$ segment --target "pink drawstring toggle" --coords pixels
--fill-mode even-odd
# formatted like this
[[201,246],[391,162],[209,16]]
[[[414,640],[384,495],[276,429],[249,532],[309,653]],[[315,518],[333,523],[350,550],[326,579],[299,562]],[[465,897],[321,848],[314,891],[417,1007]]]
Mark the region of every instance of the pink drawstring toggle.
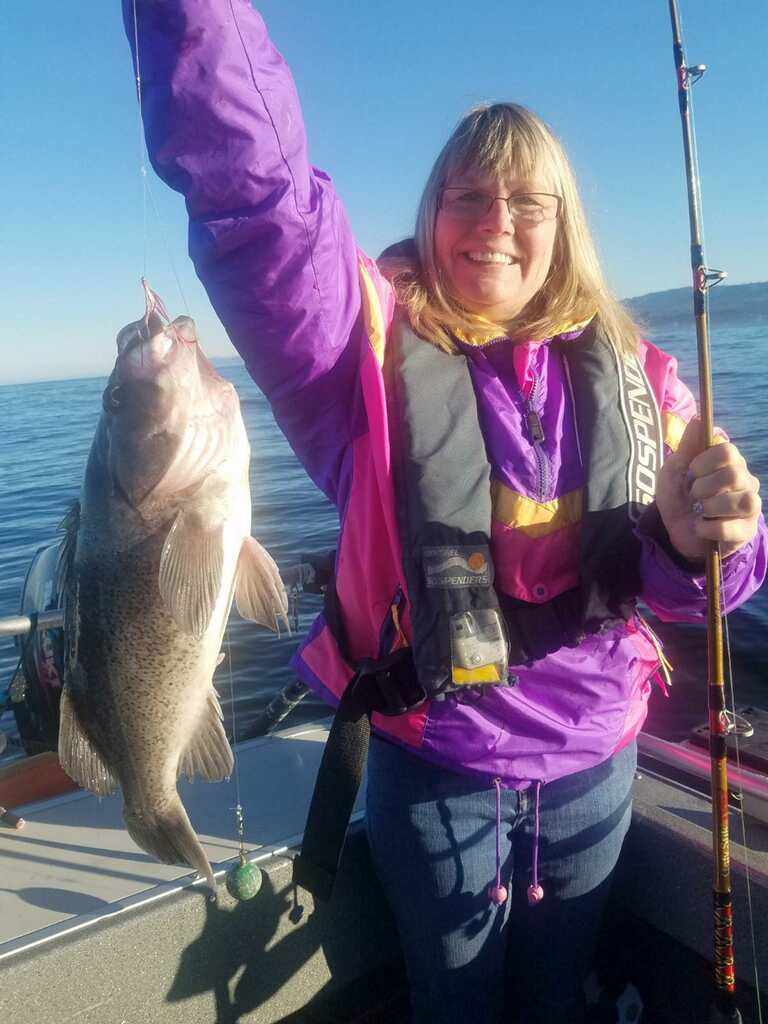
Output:
[[488,887],[487,894],[489,900],[499,907],[507,900],[508,892],[506,888],[502,885],[497,885]]
[[507,900],[508,894],[507,888],[501,884],[500,873],[501,875],[501,851],[500,847],[501,835],[501,794],[500,779],[497,778],[493,780],[496,793],[496,876],[495,885],[490,886],[487,890],[487,895],[490,901],[498,908]]
[[527,899],[529,906],[536,906],[544,897],[544,889],[538,883],[538,858],[540,834],[540,823],[539,819],[541,784],[540,780],[535,783],[536,789],[535,793],[534,816],[534,842],[532,872],[533,877],[532,883],[527,890]]
[[528,886],[527,895],[528,904],[531,906],[538,904],[544,897],[544,889],[539,885],[532,885]]

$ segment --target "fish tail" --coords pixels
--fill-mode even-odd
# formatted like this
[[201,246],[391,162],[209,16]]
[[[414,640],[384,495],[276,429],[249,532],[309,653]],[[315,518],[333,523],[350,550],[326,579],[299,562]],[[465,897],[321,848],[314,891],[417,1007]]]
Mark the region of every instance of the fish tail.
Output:
[[160,812],[150,811],[124,803],[123,814],[129,835],[138,846],[162,863],[171,864],[183,863],[196,870],[206,878],[214,896],[216,895],[216,884],[209,860],[192,827],[181,801],[177,798]]

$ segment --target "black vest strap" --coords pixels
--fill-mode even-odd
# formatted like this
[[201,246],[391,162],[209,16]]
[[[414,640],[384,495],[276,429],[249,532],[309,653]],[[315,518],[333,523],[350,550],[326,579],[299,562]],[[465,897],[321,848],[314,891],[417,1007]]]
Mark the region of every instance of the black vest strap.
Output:
[[343,848],[349,823],[365,768],[370,738],[372,711],[395,717],[425,702],[426,694],[416,675],[411,649],[406,648],[376,661],[363,661],[342,695],[324,750],[309,810],[301,851],[293,862],[293,881],[322,901],[329,899]]
[[339,864],[350,820],[365,768],[370,738],[370,712],[361,707],[354,687],[350,684],[342,696],[327,739],[310,806],[300,853],[293,860],[293,881],[323,902],[329,899]]

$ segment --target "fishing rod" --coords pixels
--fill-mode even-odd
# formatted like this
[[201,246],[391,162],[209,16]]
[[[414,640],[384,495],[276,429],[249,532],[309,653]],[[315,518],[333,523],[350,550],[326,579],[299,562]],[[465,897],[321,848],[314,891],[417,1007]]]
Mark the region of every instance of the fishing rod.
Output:
[[[721,594],[721,562],[718,542],[708,541],[706,563],[708,626],[708,697],[712,799],[715,992],[712,1021],[739,1024],[742,1019],[735,1002],[735,981],[728,811],[728,794],[726,737],[729,725],[726,712]],[[708,289],[726,276],[724,272],[708,269],[705,259],[700,221],[700,188],[694,135],[691,120],[690,88],[706,71],[705,65],[687,66],[685,59],[676,0],[669,0],[687,179],[693,282],[693,299],[698,355],[702,450],[715,444],[709,341],[709,314]]]

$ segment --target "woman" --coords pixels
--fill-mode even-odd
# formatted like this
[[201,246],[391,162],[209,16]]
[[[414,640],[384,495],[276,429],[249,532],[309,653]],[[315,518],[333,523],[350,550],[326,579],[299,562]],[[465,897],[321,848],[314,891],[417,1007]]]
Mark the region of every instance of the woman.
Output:
[[[218,314],[310,476],[341,511],[334,606],[316,622],[292,665],[299,675],[335,705],[357,671],[369,683],[382,665],[395,665],[406,692],[403,715],[374,714],[367,805],[373,860],[397,920],[411,983],[415,1022],[500,1022],[507,998],[515,1019],[532,1022],[584,1020],[583,984],[610,879],[628,823],[637,734],[661,654],[656,640],[633,606],[640,595],[662,619],[701,620],[706,615],[701,563],[708,538],[722,543],[725,605],[733,609],[755,590],[765,574],[766,542],[756,482],[731,443],[700,451],[692,396],[676,378],[674,360],[639,339],[635,324],[604,286],[568,163],[551,132],[527,110],[505,103],[474,111],[460,124],[435,165],[420,205],[415,242],[394,247],[378,266],[359,252],[328,177],[310,166],[293,80],[248,0],[223,5],[222,14],[207,0],[137,0],[144,119],[154,167],[188,201],[191,254]],[[129,39],[134,37],[133,3],[123,0]]]

